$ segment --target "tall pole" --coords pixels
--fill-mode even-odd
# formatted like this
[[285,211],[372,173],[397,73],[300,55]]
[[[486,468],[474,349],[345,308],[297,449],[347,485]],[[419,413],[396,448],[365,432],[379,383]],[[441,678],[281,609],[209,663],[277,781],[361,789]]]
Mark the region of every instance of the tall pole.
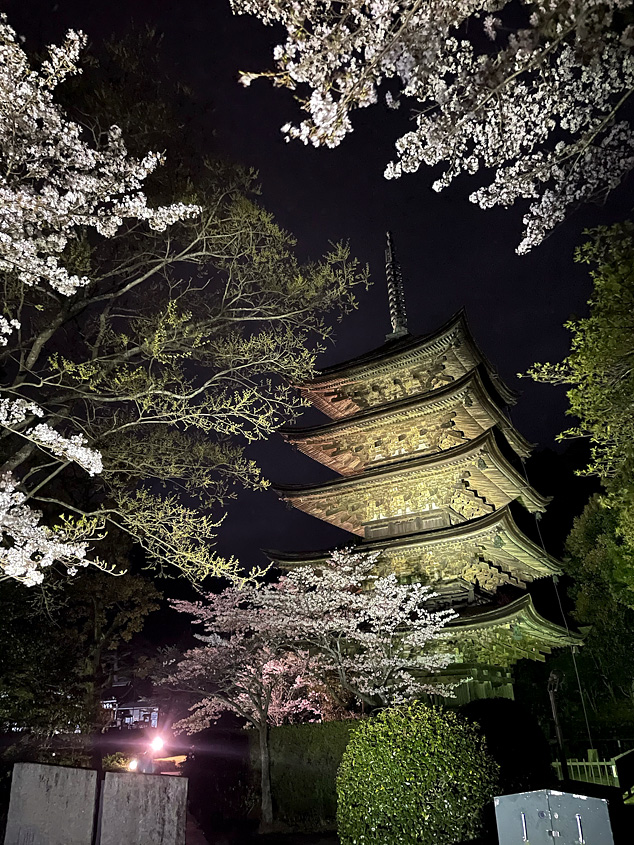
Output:
[[569,781],[569,774],[566,754],[564,748],[563,737],[557,709],[556,695],[559,685],[559,677],[556,672],[551,671],[548,681],[548,692],[550,700],[558,747],[562,771],[562,777],[565,782]]
[[386,339],[395,339],[408,334],[403,283],[400,266],[395,256],[391,232],[386,232],[387,242],[385,255],[386,261],[386,272],[390,317],[392,328],[392,333],[388,335]]

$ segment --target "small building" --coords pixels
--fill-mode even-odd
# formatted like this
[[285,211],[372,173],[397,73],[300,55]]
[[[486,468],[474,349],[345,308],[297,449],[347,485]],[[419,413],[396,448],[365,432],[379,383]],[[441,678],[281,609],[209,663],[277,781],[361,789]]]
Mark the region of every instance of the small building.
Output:
[[103,694],[101,701],[102,707],[106,713],[108,721],[104,729],[134,730],[151,728],[158,729],[159,717],[159,707],[149,702],[134,682],[124,682],[116,683]]
[[[550,501],[531,486],[523,469],[532,447],[510,421],[508,411],[518,395],[505,385],[472,336],[463,310],[434,332],[413,338],[407,329],[401,272],[388,234],[386,263],[392,331],[379,349],[321,371],[313,381],[300,387],[303,395],[330,419],[317,427],[282,429],[284,439],[307,455],[337,472],[339,477],[318,485],[276,486],[277,493],[291,505],[351,533],[359,551],[383,551],[379,565],[396,573],[404,581],[427,583],[437,592],[436,608],[455,608],[459,617],[447,625],[444,636],[456,661],[437,677],[444,682],[462,682],[457,691],[458,703],[480,698],[513,697],[511,666],[522,657],[540,661],[554,648],[581,643],[581,637],[537,614],[529,592],[504,605],[496,600],[497,591],[506,585],[525,591],[534,580],[560,574],[559,563],[517,526],[516,508],[539,517]],[[273,552],[270,557],[285,568],[327,559],[328,550],[312,553]]]

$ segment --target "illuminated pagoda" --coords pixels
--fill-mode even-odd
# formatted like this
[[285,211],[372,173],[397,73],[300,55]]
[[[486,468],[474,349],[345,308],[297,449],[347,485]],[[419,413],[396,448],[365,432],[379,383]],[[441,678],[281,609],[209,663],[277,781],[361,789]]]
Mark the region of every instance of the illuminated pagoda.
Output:
[[[495,600],[498,589],[506,585],[524,590],[533,580],[559,574],[558,562],[519,529],[512,512],[519,507],[538,516],[549,502],[528,483],[522,467],[532,447],[513,426],[504,410],[517,399],[476,345],[462,310],[434,333],[414,338],[407,331],[401,272],[388,234],[386,264],[392,331],[381,348],[325,370],[301,389],[304,396],[331,420],[315,427],[283,429],[285,439],[310,457],[338,472],[338,478],[316,485],[275,488],[287,503],[355,535],[358,550],[383,551],[379,565],[395,572],[402,581],[429,583],[438,595],[435,607],[453,607],[460,616],[445,628],[447,644],[456,660],[442,675],[442,680],[464,680],[458,691],[458,704],[474,698],[513,697],[511,666],[522,657],[540,660],[554,648],[579,643],[580,637],[538,615],[528,592],[504,605]],[[272,559],[285,568],[327,559],[329,551],[310,553],[270,552]]]

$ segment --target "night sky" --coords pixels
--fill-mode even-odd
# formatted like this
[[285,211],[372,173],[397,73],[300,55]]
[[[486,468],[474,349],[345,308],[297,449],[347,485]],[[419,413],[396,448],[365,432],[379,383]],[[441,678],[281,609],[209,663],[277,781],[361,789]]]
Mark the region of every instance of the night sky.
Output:
[[[209,134],[209,153],[219,152],[259,171],[263,203],[297,239],[301,256],[319,258],[331,241],[349,240],[352,253],[369,266],[374,284],[367,293],[359,292],[359,309],[336,327],[336,342],[318,362],[325,367],[381,345],[390,328],[384,274],[384,232],[391,229],[404,276],[410,333],[421,334],[433,330],[464,305],[476,340],[508,384],[523,391],[512,419],[525,436],[544,447],[553,447],[555,435],[566,426],[564,390],[517,380],[514,376],[535,361],[560,360],[567,351],[568,335],[561,325],[572,315],[582,314],[591,288],[586,269],[573,265],[572,256],[584,228],[625,218],[631,211],[631,178],[601,209],[591,205],[580,210],[529,256],[517,257],[514,250],[521,237],[522,209],[482,211],[466,199],[477,185],[465,177],[440,195],[429,189],[438,171],[427,169],[391,182],[381,176],[397,139],[408,126],[406,109],[394,112],[380,105],[354,114],[355,131],[336,151],[284,143],[278,128],[298,114],[291,93],[260,81],[245,89],[237,83],[237,71],[272,67],[271,50],[282,34],[252,19],[232,17],[227,0],[117,0],[101,3],[84,0],[0,0],[0,6],[30,49],[60,39],[69,27],[83,29],[94,43],[124,32],[132,24],[151,23],[164,33],[165,60],[172,76],[191,86],[202,105],[201,118]],[[220,550],[238,555],[245,565],[263,561],[259,548],[308,549],[341,543],[344,533],[285,506],[272,493],[240,495],[223,527]],[[252,450],[269,478],[280,483],[318,482],[333,475],[276,438]],[[305,417],[303,425],[319,421],[314,411]]]

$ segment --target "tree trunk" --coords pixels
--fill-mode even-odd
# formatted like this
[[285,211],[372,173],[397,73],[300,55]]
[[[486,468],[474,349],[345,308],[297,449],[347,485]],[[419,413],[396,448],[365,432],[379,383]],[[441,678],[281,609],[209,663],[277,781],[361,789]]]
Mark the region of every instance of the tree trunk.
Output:
[[261,768],[261,832],[271,827],[273,820],[270,770],[269,725],[265,723],[259,727],[260,760]]

